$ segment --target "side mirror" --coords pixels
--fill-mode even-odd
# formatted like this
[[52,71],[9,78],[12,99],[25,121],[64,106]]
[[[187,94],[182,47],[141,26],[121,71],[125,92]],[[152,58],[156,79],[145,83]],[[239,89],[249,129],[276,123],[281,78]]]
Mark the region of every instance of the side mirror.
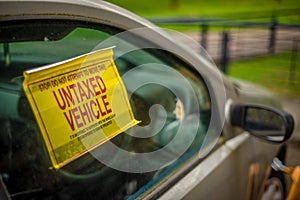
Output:
[[270,142],[279,143],[283,142],[290,138],[294,129],[294,119],[290,114],[275,108],[261,105],[251,105],[235,104],[237,105],[232,105],[231,110],[231,125],[240,127],[251,134],[257,137],[265,140]]

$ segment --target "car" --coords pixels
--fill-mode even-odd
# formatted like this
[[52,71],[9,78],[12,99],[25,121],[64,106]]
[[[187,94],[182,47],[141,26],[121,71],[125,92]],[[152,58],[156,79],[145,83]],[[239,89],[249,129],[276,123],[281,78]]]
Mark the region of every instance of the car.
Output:
[[284,142],[292,135],[294,124],[292,116],[281,110],[281,105],[276,95],[259,86],[225,76],[207,57],[198,54],[173,38],[169,33],[128,11],[105,1],[87,0],[23,0],[0,0],[0,94],[1,98],[0,121],[0,168],[1,180],[0,189],[1,199],[197,199],[272,199],[275,195],[283,200],[285,193],[285,182],[281,175],[271,170],[271,164],[274,156],[284,161],[285,155]]

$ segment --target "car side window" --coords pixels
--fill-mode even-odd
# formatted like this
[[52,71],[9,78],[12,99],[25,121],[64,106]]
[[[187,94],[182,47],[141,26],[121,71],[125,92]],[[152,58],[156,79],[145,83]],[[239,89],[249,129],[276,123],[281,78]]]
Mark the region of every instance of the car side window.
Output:
[[[209,93],[200,74],[193,69],[187,62],[171,52],[152,46],[150,41],[144,38],[132,39],[135,35],[129,34],[130,40],[119,36],[122,30],[103,25],[89,24],[73,21],[51,21],[33,21],[27,24],[17,22],[1,26],[0,30],[5,36],[0,42],[0,93],[2,104],[0,116],[0,172],[10,194],[21,198],[25,197],[36,199],[53,197],[59,199],[67,197],[73,199],[92,199],[96,197],[117,199],[132,198],[145,195],[150,191],[162,184],[184,164],[188,164],[200,149],[207,132],[211,117],[211,105]],[[57,62],[90,52],[96,49],[103,48],[109,44],[114,46],[114,61],[124,83],[129,96],[130,103],[136,119],[140,121],[138,125],[113,138],[109,142],[113,143],[118,150],[115,155],[104,162],[91,152],[84,155],[58,170],[49,169],[50,163],[44,143],[22,87],[23,78],[22,74],[24,70],[30,69]],[[96,153],[103,157],[110,150],[108,144],[102,144]],[[105,43],[112,37],[118,38],[111,43]],[[123,155],[127,155],[131,159],[126,159]]]

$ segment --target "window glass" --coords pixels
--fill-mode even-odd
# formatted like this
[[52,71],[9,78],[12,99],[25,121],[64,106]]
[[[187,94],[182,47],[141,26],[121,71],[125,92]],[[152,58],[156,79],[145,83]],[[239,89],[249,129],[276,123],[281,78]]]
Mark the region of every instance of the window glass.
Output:
[[[171,53],[148,45],[145,49],[143,45],[150,42],[141,38],[137,40],[133,39],[134,35],[130,35],[131,41],[117,35],[121,31],[112,27],[74,22],[31,21],[30,23],[15,23],[1,25],[0,32],[3,36],[0,45],[0,96],[2,102],[0,112],[0,173],[9,192],[14,198],[45,199],[93,199],[98,198],[115,199],[134,198],[146,194],[164,182],[185,163],[189,163],[190,159],[197,153],[201,146],[210,122],[211,110],[210,98],[206,87],[199,74],[195,73],[189,65]],[[81,55],[102,47],[100,43],[113,36],[119,39],[114,44],[114,51],[115,63],[127,89],[133,111],[136,119],[141,121],[139,125],[128,130],[109,141],[127,154],[116,153],[101,163],[96,155],[100,154],[103,158],[110,150],[109,145],[105,143],[92,152],[86,154],[58,170],[49,169],[50,163],[45,146],[22,87],[22,74],[24,70],[33,68],[61,61]],[[123,155],[133,158],[146,154],[153,155],[152,159],[143,156],[135,163],[127,163]],[[120,169],[113,164],[125,160]],[[127,165],[131,168],[139,171],[125,170]],[[127,48],[132,50],[124,52]]]

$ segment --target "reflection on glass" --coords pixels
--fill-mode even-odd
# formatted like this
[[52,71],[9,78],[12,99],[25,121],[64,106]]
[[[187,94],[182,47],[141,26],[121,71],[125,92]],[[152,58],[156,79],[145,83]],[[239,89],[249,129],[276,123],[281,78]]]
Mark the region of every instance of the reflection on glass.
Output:
[[247,108],[246,115],[246,128],[253,130],[263,131],[264,130],[269,130],[284,131],[284,126],[283,119],[277,114],[271,111],[263,109],[255,108]]
[[282,117],[276,113],[272,111],[263,109],[261,108],[253,107],[249,107],[246,109],[245,122],[245,130],[252,132],[255,135],[259,137],[266,137],[274,141],[279,141],[283,140],[285,132],[285,125],[284,121]]

